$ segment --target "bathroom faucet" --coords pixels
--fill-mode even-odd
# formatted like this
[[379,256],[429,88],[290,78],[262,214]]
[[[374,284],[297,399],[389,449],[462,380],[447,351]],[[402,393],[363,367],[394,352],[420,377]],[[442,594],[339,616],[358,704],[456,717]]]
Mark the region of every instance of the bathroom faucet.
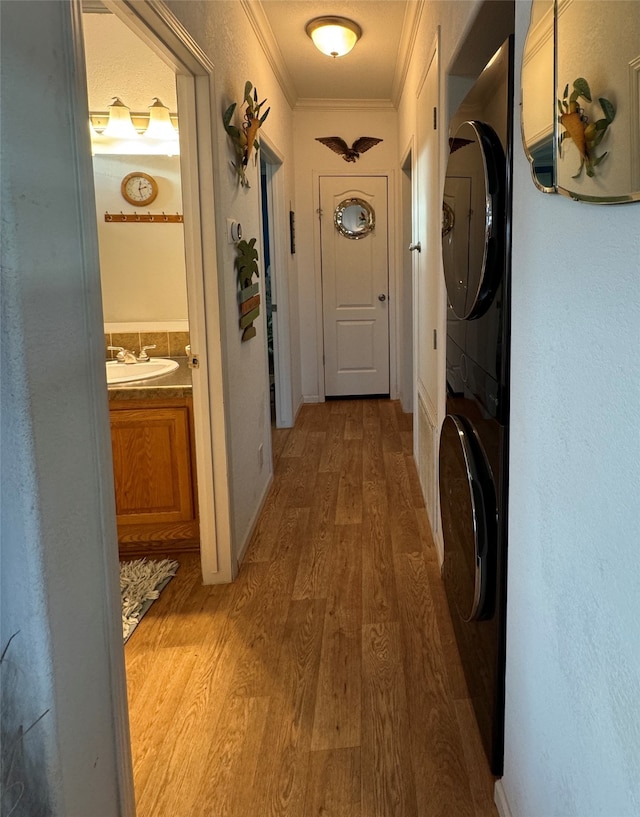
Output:
[[156,348],[156,343],[152,345],[146,345],[142,347],[137,358],[137,362],[145,362],[150,360],[148,353],[147,355],[147,350],[154,349]]
[[127,350],[123,347],[113,346],[107,346],[108,350],[117,351],[116,360],[122,363],[129,364],[134,364],[137,362],[135,354],[131,351]]

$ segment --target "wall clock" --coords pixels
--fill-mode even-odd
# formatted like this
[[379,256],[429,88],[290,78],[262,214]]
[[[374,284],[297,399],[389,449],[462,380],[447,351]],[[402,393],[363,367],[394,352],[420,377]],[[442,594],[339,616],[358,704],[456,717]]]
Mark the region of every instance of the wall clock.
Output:
[[136,171],[126,175],[121,182],[121,192],[124,199],[132,205],[137,206],[145,206],[154,201],[158,193],[158,185],[156,181],[152,176],[140,171]]

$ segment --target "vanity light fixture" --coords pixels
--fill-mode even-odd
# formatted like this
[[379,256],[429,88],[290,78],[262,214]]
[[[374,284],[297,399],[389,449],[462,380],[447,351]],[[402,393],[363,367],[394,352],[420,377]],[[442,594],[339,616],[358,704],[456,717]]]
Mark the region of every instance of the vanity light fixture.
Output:
[[145,137],[157,140],[166,141],[174,141],[179,138],[171,120],[169,110],[160,99],[156,97],[149,109],[149,124],[144,134]]
[[108,112],[90,111],[90,128],[92,152],[101,153],[140,155],[177,155],[179,151],[177,116],[171,113],[157,96],[147,112],[131,112],[119,97],[114,97]]
[[321,52],[333,58],[345,55],[350,52],[362,35],[362,29],[358,24],[346,18],[333,16],[315,18],[307,24],[305,30],[316,46]]
[[138,134],[134,125],[131,119],[130,110],[118,97],[114,97],[109,109],[109,117],[108,122],[103,132],[103,135],[111,138],[126,139],[138,139]]

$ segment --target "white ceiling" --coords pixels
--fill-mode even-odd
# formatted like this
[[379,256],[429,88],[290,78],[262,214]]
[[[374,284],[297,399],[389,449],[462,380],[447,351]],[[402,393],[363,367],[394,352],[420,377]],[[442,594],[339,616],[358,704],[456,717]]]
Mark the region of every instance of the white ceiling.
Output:
[[[404,46],[418,5],[414,0],[302,0],[263,0],[257,3],[243,2],[268,53],[292,104],[308,99],[393,100],[399,86],[407,50]],[[364,33],[352,51],[343,57],[334,59],[319,53],[305,31],[305,26],[314,17],[335,15],[349,18],[359,24]]]
[[[237,0],[242,4],[257,37],[291,105],[310,100],[325,100],[380,101],[387,104],[397,104],[407,64],[412,37],[423,0]],[[334,59],[319,53],[306,33],[305,26],[310,20],[322,16],[343,16],[355,21],[362,29],[362,37],[348,55]],[[108,11],[100,0],[82,0],[84,12],[103,12]]]

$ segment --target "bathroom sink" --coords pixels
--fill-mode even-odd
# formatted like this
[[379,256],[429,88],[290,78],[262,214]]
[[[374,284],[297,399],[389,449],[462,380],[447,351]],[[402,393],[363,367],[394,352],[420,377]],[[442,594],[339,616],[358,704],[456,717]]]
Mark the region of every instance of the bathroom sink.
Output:
[[174,371],[179,367],[178,362],[170,359],[158,358],[152,358],[150,361],[133,364],[127,364],[116,361],[106,361],[106,376],[108,385],[139,381],[145,380],[162,376]]

